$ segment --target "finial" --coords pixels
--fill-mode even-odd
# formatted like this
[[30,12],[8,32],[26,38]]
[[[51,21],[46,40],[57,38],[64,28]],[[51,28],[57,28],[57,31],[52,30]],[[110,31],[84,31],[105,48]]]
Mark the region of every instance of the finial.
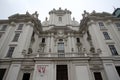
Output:
[[46,16],[45,20],[47,21],[48,19]]
[[75,21],[75,18],[73,16],[73,21]]
[[116,9],[113,5],[114,10],[116,10]]
[[93,12],[93,14],[97,12],[94,10],[93,10],[92,14]]
[[61,7],[59,7],[59,10],[61,10]]
[[85,15],[87,13],[85,9],[84,12]]
[[39,13],[38,15],[37,11],[34,12],[36,13],[31,14],[36,18],[38,18]]

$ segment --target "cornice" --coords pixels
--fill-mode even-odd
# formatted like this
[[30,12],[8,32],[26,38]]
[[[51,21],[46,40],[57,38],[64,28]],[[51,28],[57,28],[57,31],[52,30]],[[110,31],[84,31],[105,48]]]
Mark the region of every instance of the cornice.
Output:
[[0,24],[4,24],[9,23],[9,20],[0,20]]

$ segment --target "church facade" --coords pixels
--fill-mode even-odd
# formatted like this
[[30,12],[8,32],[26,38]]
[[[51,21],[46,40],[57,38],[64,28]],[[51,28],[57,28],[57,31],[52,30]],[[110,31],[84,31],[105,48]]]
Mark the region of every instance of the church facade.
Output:
[[64,9],[59,8],[58,10],[54,9],[49,12],[49,19],[47,18],[42,22],[38,19],[38,13],[36,12],[32,14],[28,12],[25,13],[27,14],[15,14],[11,16],[6,20],[0,20],[0,80],[120,80],[120,35],[120,18],[113,15],[109,13],[104,12],[102,13],[98,13],[94,11],[91,13],[84,11],[82,20],[79,22],[76,21],[75,18],[71,19],[71,16],[72,12],[66,9],[62,10]]

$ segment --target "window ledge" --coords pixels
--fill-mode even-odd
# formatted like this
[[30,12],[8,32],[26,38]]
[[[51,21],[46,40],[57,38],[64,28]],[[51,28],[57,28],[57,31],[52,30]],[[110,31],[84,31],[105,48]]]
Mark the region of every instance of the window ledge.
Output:
[[115,44],[115,42],[114,41],[110,39],[111,40],[105,40],[106,44]]
[[16,30],[15,33],[21,33],[23,31],[21,30]]
[[100,28],[100,30],[105,31],[109,29],[106,28]]

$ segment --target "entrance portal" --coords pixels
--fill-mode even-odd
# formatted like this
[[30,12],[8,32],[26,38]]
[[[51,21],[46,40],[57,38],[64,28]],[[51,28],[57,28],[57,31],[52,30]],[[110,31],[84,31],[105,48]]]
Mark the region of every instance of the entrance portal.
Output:
[[58,68],[56,68],[57,74],[56,73],[57,76],[57,80],[68,80],[68,70],[67,65],[59,65],[55,66]]

